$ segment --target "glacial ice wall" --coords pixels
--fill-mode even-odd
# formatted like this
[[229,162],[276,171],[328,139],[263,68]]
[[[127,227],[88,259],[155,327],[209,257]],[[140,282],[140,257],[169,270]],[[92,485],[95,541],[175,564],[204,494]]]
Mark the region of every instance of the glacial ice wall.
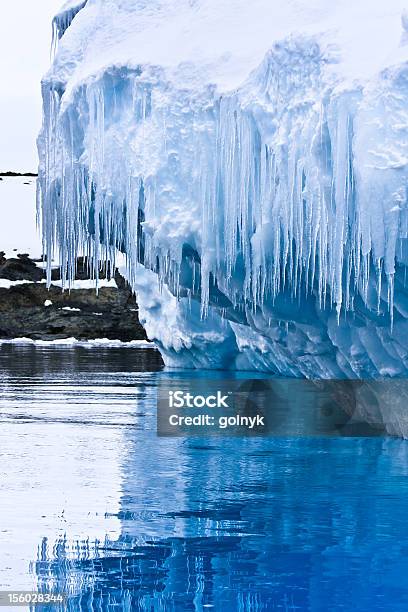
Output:
[[292,376],[327,377],[393,376],[406,374],[408,363],[408,298],[405,281],[408,231],[407,193],[408,165],[408,21],[402,0],[363,2],[351,8],[346,0],[279,1],[209,0],[92,0],[69,3],[57,18],[59,44],[50,70],[43,80],[44,123],[40,137],[39,203],[47,262],[57,249],[67,287],[72,280],[78,252],[92,256],[96,280],[101,259],[114,263],[118,250],[126,255],[127,275],[136,292],[148,333],[159,343],[168,364],[184,367],[259,369]]

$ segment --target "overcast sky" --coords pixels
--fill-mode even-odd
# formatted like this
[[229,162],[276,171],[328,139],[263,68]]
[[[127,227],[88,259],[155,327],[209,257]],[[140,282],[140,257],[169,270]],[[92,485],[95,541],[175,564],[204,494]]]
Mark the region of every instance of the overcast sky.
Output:
[[40,83],[41,77],[47,70],[49,63],[49,51],[51,39],[51,19],[63,3],[62,0],[14,0],[3,4],[0,23],[0,57],[1,75],[0,98],[0,171],[14,170],[19,171],[37,171],[37,155],[35,142],[41,123],[41,106]]

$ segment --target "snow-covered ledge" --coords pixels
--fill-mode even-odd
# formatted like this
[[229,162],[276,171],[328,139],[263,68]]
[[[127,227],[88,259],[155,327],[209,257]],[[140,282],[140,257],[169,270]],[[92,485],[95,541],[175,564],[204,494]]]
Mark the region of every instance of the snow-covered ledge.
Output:
[[59,12],[54,16],[52,24],[52,53],[55,54],[57,48],[58,42],[62,37],[72,22],[75,17],[79,12],[87,4],[88,0],[67,0],[64,4]]

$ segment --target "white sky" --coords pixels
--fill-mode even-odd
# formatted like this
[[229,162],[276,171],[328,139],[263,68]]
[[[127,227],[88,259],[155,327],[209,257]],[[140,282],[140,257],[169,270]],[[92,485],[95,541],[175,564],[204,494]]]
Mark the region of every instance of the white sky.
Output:
[[0,59],[1,74],[0,97],[0,171],[14,170],[19,171],[37,171],[37,162],[36,139],[41,123],[41,104],[40,81],[49,64],[49,51],[51,40],[51,19],[63,3],[62,0],[14,0],[10,2],[2,2],[0,25]]

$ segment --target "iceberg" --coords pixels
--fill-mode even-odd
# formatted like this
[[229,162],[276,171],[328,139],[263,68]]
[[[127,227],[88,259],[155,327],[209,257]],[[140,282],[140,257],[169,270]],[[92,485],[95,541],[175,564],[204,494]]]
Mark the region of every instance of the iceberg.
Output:
[[115,266],[118,252],[125,254],[127,279],[138,296],[141,321],[171,367],[259,370],[286,376],[317,378],[368,378],[405,376],[408,370],[408,294],[406,284],[408,253],[408,20],[404,0],[348,2],[344,0],[253,0],[69,0],[54,20],[54,58],[42,82],[43,124],[38,140],[39,158],[38,205],[42,223],[44,251],[50,263],[57,250],[65,284],[73,282],[77,255],[82,252],[92,258],[96,282],[101,260]]

